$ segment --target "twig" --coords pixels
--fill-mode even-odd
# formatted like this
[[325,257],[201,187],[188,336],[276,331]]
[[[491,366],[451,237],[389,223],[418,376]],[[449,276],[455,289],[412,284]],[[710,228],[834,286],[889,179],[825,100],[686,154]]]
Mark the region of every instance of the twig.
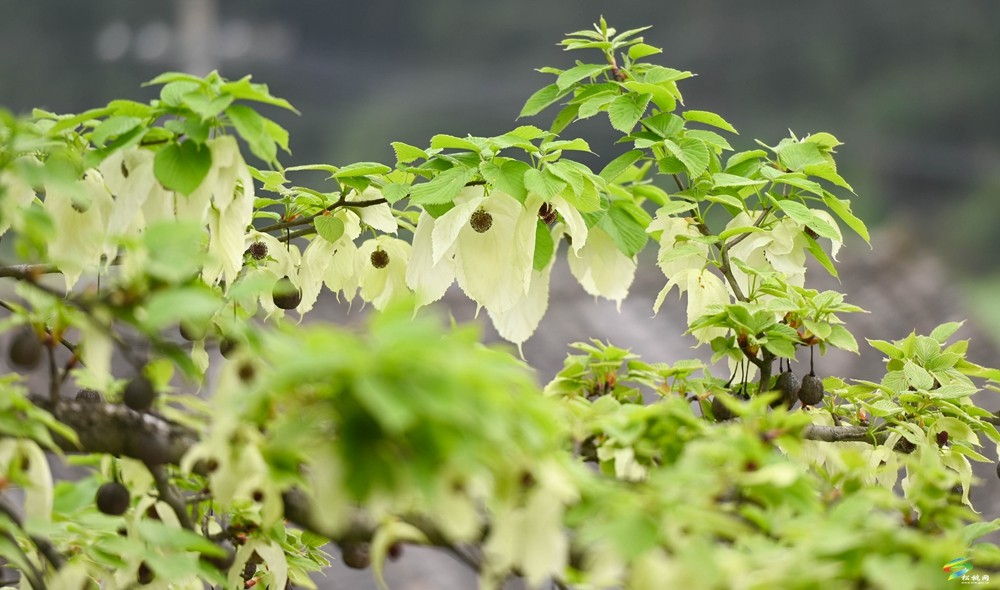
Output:
[[180,496],[176,489],[170,482],[165,469],[162,465],[146,465],[153,476],[161,500],[168,504],[177,516],[180,523],[184,528],[193,531],[195,530],[195,525],[190,515],[188,514],[184,500]]
[[61,381],[56,363],[54,345],[46,343],[49,377],[50,383],[49,390],[50,402],[55,405],[59,398],[59,394]]
[[347,201],[346,196],[341,196],[337,201],[315,214],[307,216],[273,224],[257,230],[262,233],[268,233],[311,223],[314,219],[328,212],[340,207],[365,207],[388,203],[387,199],[383,198],[374,199],[363,201]]
[[36,277],[41,275],[58,273],[60,272],[57,266],[53,264],[20,264],[0,267],[0,278],[15,278],[22,279],[28,276]]

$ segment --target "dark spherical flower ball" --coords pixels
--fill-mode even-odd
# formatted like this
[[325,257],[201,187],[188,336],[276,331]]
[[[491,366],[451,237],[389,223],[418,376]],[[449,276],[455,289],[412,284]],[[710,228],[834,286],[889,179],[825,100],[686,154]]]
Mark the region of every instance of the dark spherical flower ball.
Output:
[[256,241],[249,246],[248,251],[252,258],[259,261],[265,259],[268,254],[268,247],[265,243],[260,241]]
[[375,249],[370,256],[370,261],[373,267],[377,269],[381,269],[387,267],[390,261],[389,253],[381,249]]
[[482,209],[477,209],[472,215],[470,219],[470,224],[476,233],[484,233],[492,227],[493,219],[491,214]]
[[789,408],[793,406],[798,397],[798,394],[801,387],[801,381],[791,370],[780,373],[776,381],[775,388],[781,392],[781,397],[772,404],[774,408],[782,404]]
[[720,396],[728,394],[717,394],[713,397],[712,406],[713,414],[717,422],[727,421],[736,417],[736,415],[724,404],[720,398]]

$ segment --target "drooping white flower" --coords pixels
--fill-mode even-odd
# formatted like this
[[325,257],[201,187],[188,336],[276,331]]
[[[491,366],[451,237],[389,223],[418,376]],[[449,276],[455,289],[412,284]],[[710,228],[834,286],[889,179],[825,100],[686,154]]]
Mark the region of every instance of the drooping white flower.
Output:
[[407,267],[406,278],[407,285],[415,294],[417,307],[425,306],[442,298],[455,279],[454,261],[452,257],[444,256],[435,263],[433,254],[432,237],[436,220],[424,210],[419,216],[412,240],[411,258]]
[[[565,233],[571,237],[571,249],[574,255],[578,256],[581,249],[585,246],[589,231],[585,221],[577,209],[568,203],[565,198],[557,195],[550,200],[547,204],[562,216],[565,227]],[[535,193],[529,193],[524,205],[527,212],[538,214],[540,208],[546,204],[545,200]]]
[[536,225],[536,213],[527,211],[516,199],[505,193],[494,191],[487,197],[482,185],[464,188],[455,200],[455,207],[434,221],[431,238],[432,262],[435,266],[447,257],[453,257],[456,278],[463,291],[480,306],[497,313],[509,310],[519,301],[528,288],[531,278]]
[[[392,212],[391,208],[387,203],[353,208],[363,223],[383,233],[395,234],[398,230],[398,223]],[[383,198],[382,192],[378,188],[369,187],[359,195],[353,192],[347,198],[349,208],[351,202],[371,201]]]
[[704,267],[708,258],[709,244],[693,240],[701,235],[693,219],[685,217],[675,217],[658,213],[648,226],[647,232],[662,231],[659,241],[658,265],[666,277],[671,280],[670,286],[677,285],[682,293],[687,289],[688,270],[699,270]]
[[[691,273],[688,282],[688,290],[687,321],[689,325],[696,320],[707,313],[713,305],[720,306],[727,305],[731,300],[726,286],[720,278],[707,268],[700,271],[690,270],[685,272]],[[716,337],[724,335],[726,328],[710,327],[695,329],[692,333],[699,343],[709,342]]]
[[75,285],[83,271],[98,266],[109,247],[107,243],[107,224],[114,202],[98,171],[90,169],[83,179],[69,183],[55,182],[46,184],[44,208],[54,223],[55,229],[48,243],[48,255],[65,277],[66,288],[70,289]]
[[35,197],[35,192],[28,184],[15,174],[6,171],[0,173],[0,236],[11,227],[12,221],[18,218],[20,210],[30,205]]
[[371,302],[377,310],[384,310],[392,301],[409,293],[405,280],[406,270],[410,255],[410,243],[384,234],[363,243],[358,249],[355,259],[355,273],[358,283],[360,296],[365,301]]
[[586,243],[577,256],[567,256],[570,269],[573,275],[588,294],[615,301],[620,311],[621,302],[627,295],[635,276],[636,261],[622,252],[611,237],[600,227],[590,227]]
[[272,294],[273,287],[281,279],[287,276],[296,288],[302,289],[302,283],[299,270],[302,265],[302,257],[297,246],[283,243],[270,234],[252,231],[244,237],[244,251],[256,242],[263,243],[267,249],[267,256],[255,265],[247,267],[245,281],[260,281],[259,305],[269,315],[283,315],[284,311],[274,305]]
[[[536,330],[547,310],[549,296],[550,276],[557,256],[554,255],[543,270],[533,270],[529,289],[513,307],[503,312],[495,312],[487,310],[494,326],[500,336],[506,340],[516,344],[520,352],[522,345]],[[564,227],[560,224],[552,228],[552,238],[554,243],[558,244]]]
[[153,162],[154,156],[151,151],[137,147],[133,147],[114,152],[101,163],[98,168],[108,189],[114,198],[114,205],[108,223],[108,235],[115,237],[134,235],[145,227],[143,212],[143,206],[154,190],[154,186],[161,188],[155,178],[153,171]]
[[223,277],[227,285],[232,284],[242,267],[243,253],[245,249],[244,238],[247,227],[252,223],[254,192],[252,178],[234,137],[223,136],[207,141],[212,154],[212,167],[203,183],[195,192],[209,191],[211,195],[211,205],[207,213],[209,229],[209,248],[210,262],[204,267],[203,278],[210,284]]
[[317,299],[323,284],[338,296],[340,291],[344,291],[348,299],[353,299],[357,288],[354,265],[357,249],[353,241],[361,234],[361,227],[357,216],[349,211],[339,210],[332,214],[344,224],[344,234],[333,243],[319,236],[315,237],[306,248],[302,256],[302,265],[299,273],[302,293],[301,303],[296,309],[301,315],[311,310]]

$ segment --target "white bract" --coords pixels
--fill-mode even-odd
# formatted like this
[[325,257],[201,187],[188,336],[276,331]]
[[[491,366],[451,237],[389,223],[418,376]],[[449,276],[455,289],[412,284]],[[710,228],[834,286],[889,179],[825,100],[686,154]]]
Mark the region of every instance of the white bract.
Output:
[[318,236],[313,239],[303,252],[300,276],[301,283],[302,301],[296,309],[301,315],[311,310],[317,299],[323,284],[339,298],[339,294],[342,290],[349,301],[353,298],[357,289],[357,280],[355,272],[355,261],[357,250],[354,240],[362,233],[358,216],[351,211],[341,209],[332,214],[344,224],[344,234],[333,243]]
[[[415,280],[410,281],[427,290],[427,298],[437,293],[442,283],[449,280],[452,273],[468,297],[495,313],[505,312],[515,306],[527,291],[531,278],[537,213],[527,211],[515,198],[496,190],[487,197],[482,185],[464,188],[455,200],[455,206],[433,222],[431,233],[431,264],[427,265],[424,251],[418,259],[423,268],[436,275],[425,283]],[[418,244],[425,250],[427,246],[425,238]],[[446,264],[449,259],[454,260],[452,265]]]
[[242,267],[245,231],[252,221],[254,198],[254,190],[251,176],[234,136],[223,136],[207,142],[212,154],[212,168],[195,193],[206,193],[211,195],[211,206],[206,212],[209,229],[209,253],[211,257],[203,272],[203,278],[210,284],[224,278],[227,285],[231,285]]
[[[541,270],[533,270],[528,291],[521,298],[512,308],[502,312],[487,311],[494,326],[501,337],[517,345],[520,351],[522,345],[536,330],[547,310],[549,295],[550,277],[557,256],[553,256],[547,265]],[[563,228],[561,224],[552,229],[552,239],[555,244],[559,243]]]
[[354,259],[354,268],[358,283],[360,296],[364,301],[372,303],[376,309],[383,310],[393,301],[409,293],[405,279],[406,269],[410,256],[410,244],[402,240],[384,235],[365,241],[359,248]]
[[84,271],[98,268],[104,255],[113,260],[115,248],[106,245],[107,225],[114,203],[99,173],[92,169],[80,180],[69,182],[55,182],[46,184],[44,208],[56,227],[48,244],[48,255],[64,275],[66,289],[72,289]]
[[567,256],[570,269],[573,275],[588,294],[615,301],[620,311],[621,301],[627,296],[635,275],[636,263],[634,259],[621,252],[612,237],[595,225],[588,233],[587,242],[579,251],[577,256]]

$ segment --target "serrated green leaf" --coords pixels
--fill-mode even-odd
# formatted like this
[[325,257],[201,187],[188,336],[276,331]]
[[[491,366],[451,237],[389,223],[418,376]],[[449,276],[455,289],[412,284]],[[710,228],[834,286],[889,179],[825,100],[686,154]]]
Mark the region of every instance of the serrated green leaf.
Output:
[[374,162],[357,162],[342,167],[332,174],[332,178],[344,178],[383,174],[388,173],[391,169],[390,167],[380,163]]
[[566,188],[567,183],[548,170],[541,171],[533,168],[524,172],[523,179],[524,185],[528,191],[536,193],[546,201],[550,200]]
[[669,140],[664,140],[664,146],[673,156],[683,164],[689,176],[693,178],[699,176],[707,170],[710,159],[710,155],[708,147],[702,142],[698,140],[689,138],[685,138],[677,142]]
[[248,100],[276,106],[296,113],[300,113],[287,100],[275,97],[271,95],[266,84],[257,84],[251,82],[251,76],[248,75],[240,80],[226,83],[220,86],[220,92],[230,94],[236,99]]
[[620,96],[619,92],[609,90],[594,95],[579,103],[577,114],[578,118],[585,119],[605,110],[611,102]]
[[153,79],[142,84],[142,86],[161,85],[173,82],[182,81],[196,84],[202,86],[208,86],[208,82],[203,78],[186,73],[180,72],[166,72],[157,76]]
[[603,168],[599,174],[605,181],[610,183],[627,170],[636,162],[644,156],[644,151],[635,149],[624,153],[610,162]]
[[617,97],[608,104],[608,114],[612,127],[621,132],[628,133],[635,127],[635,125],[643,115],[651,98],[650,94],[640,94],[630,93]]
[[870,243],[870,238],[869,233],[865,224],[851,212],[850,201],[845,199],[839,199],[829,193],[824,191],[823,196],[824,202],[831,211],[867,242]]
[[853,335],[842,325],[836,324],[831,325],[830,335],[826,338],[826,342],[836,347],[850,352],[859,353],[858,344]]
[[698,139],[715,148],[716,153],[720,153],[723,151],[731,151],[733,148],[726,139],[716,132],[708,130],[694,129],[689,129],[684,132],[686,137]]
[[557,84],[550,84],[537,91],[527,100],[518,117],[533,116],[556,102],[565,95],[568,91],[561,90]]
[[872,415],[876,417],[886,417],[901,413],[905,410],[902,407],[888,400],[881,399],[869,404],[865,404]]
[[431,148],[440,150],[447,149],[454,149],[470,151],[478,153],[482,150],[480,145],[468,139],[458,137],[446,134],[437,134],[431,138],[430,144]]
[[527,195],[524,178],[526,172],[533,169],[527,163],[517,160],[502,158],[498,158],[491,162],[483,162],[480,166],[480,171],[485,179],[495,188],[504,192],[523,202]]
[[225,111],[237,132],[246,142],[253,154],[265,162],[271,163],[276,159],[277,147],[274,141],[266,131],[263,117],[253,109],[244,105],[231,105]]
[[410,191],[410,185],[402,183],[388,183],[382,186],[382,193],[387,202],[391,205],[408,196]]
[[721,188],[730,187],[763,186],[768,181],[751,179],[741,176],[720,172],[711,175],[715,186]]
[[827,160],[816,144],[807,142],[803,143],[797,143],[793,142],[785,145],[778,149],[777,153],[780,163],[789,170],[793,171],[797,171],[801,170],[807,166],[825,164]]
[[662,49],[643,43],[639,43],[629,47],[628,55],[631,60],[635,61],[656,54],[662,53]]
[[811,253],[816,260],[827,270],[829,274],[835,278],[839,278],[839,274],[833,262],[827,253],[822,248],[817,241],[807,234],[805,236],[807,243],[807,251]]
[[[603,229],[613,240],[621,252],[630,257],[637,255],[645,246],[649,238],[646,229],[648,225],[648,215],[643,211],[634,205],[630,208],[623,202],[617,201],[612,203],[606,214],[600,220],[597,225]],[[645,215],[647,219],[645,224],[636,216]],[[638,209],[637,213],[634,209]]]
[[458,166],[440,173],[433,179],[424,183],[413,185],[410,191],[410,199],[413,203],[422,205],[433,204],[443,204],[452,202],[459,192],[475,175],[475,171],[463,166]]
[[577,82],[585,78],[590,78],[610,69],[612,67],[608,64],[580,64],[561,73],[558,77],[556,83],[557,87],[561,90],[567,89]]
[[343,221],[337,217],[328,215],[320,215],[314,219],[314,225],[318,235],[329,242],[334,243],[343,236],[345,229]]
[[682,115],[685,120],[705,124],[728,131],[735,134],[738,134],[737,130],[728,122],[724,118],[717,114],[712,112],[696,110],[687,110]]
[[165,188],[176,191],[183,195],[189,195],[199,187],[211,168],[212,158],[210,149],[206,146],[197,144],[192,141],[186,141],[180,144],[171,143],[161,149],[154,158],[154,174],[157,179]]
[[227,108],[232,103],[234,99],[233,95],[225,94],[218,96],[208,95],[200,89],[199,90],[185,94],[182,98],[184,105],[189,108],[203,120],[212,119]]
[[957,330],[961,328],[965,321],[961,322],[949,322],[938,326],[932,330],[929,336],[940,344],[944,344]]
[[136,117],[120,116],[112,116],[101,122],[93,131],[91,135],[91,141],[96,145],[103,146],[109,138],[118,136],[134,129],[143,123],[142,119]]
[[422,149],[402,142],[392,142],[391,145],[396,155],[397,163],[403,164],[412,162],[417,159],[426,159],[430,156]]

